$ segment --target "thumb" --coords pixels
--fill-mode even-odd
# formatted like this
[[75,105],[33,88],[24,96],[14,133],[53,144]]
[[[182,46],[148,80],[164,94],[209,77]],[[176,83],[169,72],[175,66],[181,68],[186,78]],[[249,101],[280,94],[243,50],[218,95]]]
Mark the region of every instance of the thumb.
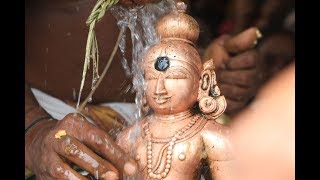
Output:
[[262,37],[262,35],[260,31],[256,27],[252,27],[240,33],[225,41],[224,44],[225,49],[230,53],[232,53],[236,54],[247,50],[253,48],[257,44],[257,40]]
[[219,67],[229,59],[229,56],[226,50],[223,45],[226,40],[230,38],[232,38],[228,35],[223,35],[211,42],[211,43],[206,49],[202,57],[203,62],[205,62],[211,59],[213,59],[215,67]]

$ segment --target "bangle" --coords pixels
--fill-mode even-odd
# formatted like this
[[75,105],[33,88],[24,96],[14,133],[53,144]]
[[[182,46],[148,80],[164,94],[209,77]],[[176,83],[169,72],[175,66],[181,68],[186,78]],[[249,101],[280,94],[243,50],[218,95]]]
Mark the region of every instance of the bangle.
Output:
[[27,133],[30,128],[39,122],[43,120],[50,119],[53,117],[51,115],[47,115],[47,116],[42,117],[35,120],[25,129],[25,135]]

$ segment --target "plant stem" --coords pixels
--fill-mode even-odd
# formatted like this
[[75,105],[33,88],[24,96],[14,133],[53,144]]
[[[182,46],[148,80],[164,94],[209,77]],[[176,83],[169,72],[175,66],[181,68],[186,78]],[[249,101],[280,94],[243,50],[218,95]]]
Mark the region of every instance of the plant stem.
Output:
[[80,106],[77,110],[79,112],[83,111],[83,110],[87,103],[90,97],[92,97],[92,96],[104,77],[110,66],[118,49],[119,44],[122,37],[125,31],[125,29],[123,26],[120,31],[116,42],[110,57],[107,64],[106,65],[102,73],[95,86],[94,86],[89,94],[83,102],[82,102]]

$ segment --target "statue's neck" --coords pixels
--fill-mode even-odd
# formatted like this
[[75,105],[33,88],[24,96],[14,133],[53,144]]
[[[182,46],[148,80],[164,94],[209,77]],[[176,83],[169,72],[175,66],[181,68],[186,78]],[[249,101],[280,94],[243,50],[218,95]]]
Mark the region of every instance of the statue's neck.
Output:
[[166,115],[162,115],[154,114],[148,117],[148,124],[151,134],[153,138],[167,138],[176,135],[177,131],[189,124],[192,119],[198,117],[190,111],[185,111],[183,112],[174,114]]
[[178,122],[189,119],[189,118],[193,116],[192,112],[189,110],[185,111],[179,113],[166,115],[160,114],[155,114],[151,116],[152,119],[158,122],[163,123],[173,123]]

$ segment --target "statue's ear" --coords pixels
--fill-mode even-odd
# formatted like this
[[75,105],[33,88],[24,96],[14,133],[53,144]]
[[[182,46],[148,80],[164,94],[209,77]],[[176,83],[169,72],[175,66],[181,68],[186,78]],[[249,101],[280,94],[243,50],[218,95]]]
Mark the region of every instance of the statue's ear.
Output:
[[210,70],[203,70],[201,74],[199,86],[198,96],[198,100],[199,100],[204,97],[209,95],[211,86],[211,74]]
[[201,76],[198,94],[198,98],[199,106],[200,110],[205,114],[206,114],[211,118],[217,118],[225,111],[226,107],[226,101],[224,97],[220,95],[220,91],[217,85],[216,76],[215,72],[214,71],[214,64],[212,59],[211,59],[207,61],[206,61],[203,66],[204,67]]
[[215,82],[215,77],[213,80],[212,73],[213,71],[214,73],[214,67],[213,60],[211,59],[207,61],[206,61],[203,66],[204,67],[202,72],[201,73],[200,82],[199,84],[198,99],[199,100],[204,97],[209,95],[212,84],[216,83]]

